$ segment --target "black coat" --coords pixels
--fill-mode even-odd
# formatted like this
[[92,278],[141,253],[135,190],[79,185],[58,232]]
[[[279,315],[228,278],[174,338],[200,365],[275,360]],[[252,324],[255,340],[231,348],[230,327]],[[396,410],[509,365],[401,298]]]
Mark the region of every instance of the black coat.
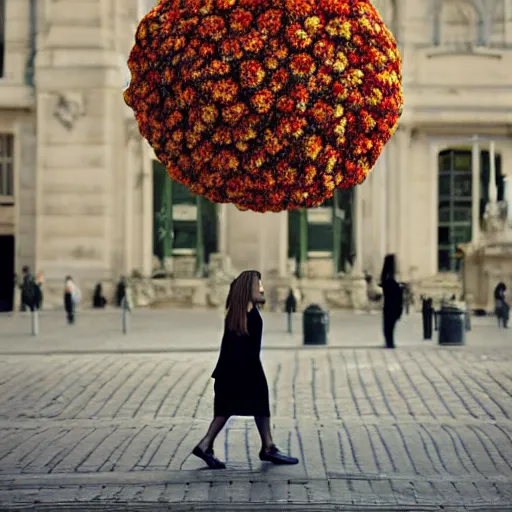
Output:
[[263,324],[261,316],[257,308],[253,308],[248,314],[247,318],[249,335],[239,336],[225,327],[219,358],[212,376],[215,380],[215,391],[214,412],[215,416],[270,416],[268,386],[260,358]]
[[401,317],[403,308],[403,293],[402,289],[396,280],[392,278],[387,278],[381,284],[383,291],[384,300],[383,311],[385,317],[393,320],[397,320]]

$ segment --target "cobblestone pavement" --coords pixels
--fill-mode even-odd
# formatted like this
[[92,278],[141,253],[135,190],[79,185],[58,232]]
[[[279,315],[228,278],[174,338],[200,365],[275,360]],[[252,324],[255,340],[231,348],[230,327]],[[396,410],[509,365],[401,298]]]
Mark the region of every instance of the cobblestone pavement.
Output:
[[1,363],[0,503],[87,501],[120,502],[263,502],[377,504],[388,507],[400,505],[411,511],[418,505],[501,505],[512,503],[512,415],[510,353],[485,356],[452,350],[384,351],[316,351],[272,352],[266,359],[278,443],[302,458],[301,466],[285,468],[263,466],[256,458],[259,443],[251,421],[235,418],[218,441],[216,451],[230,466],[227,472],[196,471],[202,466],[188,454],[203,431],[211,410],[211,355],[105,356],[4,358]]
[[[216,443],[216,452],[228,465],[227,471],[208,471],[189,452],[206,429],[212,408],[212,382],[209,377],[217,356],[212,352],[190,352],[111,354],[0,355],[0,510],[320,510],[451,510],[512,510],[512,346],[505,337],[492,339],[487,347],[482,337],[488,327],[473,331],[474,346],[442,348],[423,342],[410,343],[394,351],[330,347],[304,351],[291,346],[262,352],[269,384],[276,443],[300,457],[301,464],[291,467],[276,467],[258,461],[258,435],[251,419],[233,418]],[[369,329],[360,318],[361,332]]]

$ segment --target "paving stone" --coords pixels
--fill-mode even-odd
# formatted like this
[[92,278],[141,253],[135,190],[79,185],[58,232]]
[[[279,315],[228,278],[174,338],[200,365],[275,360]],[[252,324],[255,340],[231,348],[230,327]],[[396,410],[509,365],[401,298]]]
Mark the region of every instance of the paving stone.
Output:
[[[472,332],[472,345],[454,348],[440,348],[412,341],[393,351],[348,348],[346,340],[337,347],[298,349],[293,337],[279,345],[276,323],[271,323],[269,349],[262,352],[269,385],[275,440],[282,450],[300,457],[300,465],[279,467],[259,461],[260,440],[252,418],[232,418],[215,443],[216,455],[228,463],[227,471],[209,471],[190,451],[207,430],[213,407],[211,372],[216,358],[212,351],[144,353],[145,342],[128,341],[131,353],[105,354],[98,339],[88,339],[86,326],[76,331],[82,346],[90,346],[87,354],[77,353],[78,343],[72,342],[75,353],[44,356],[6,355],[19,340],[0,341],[0,467],[0,504],[66,503],[139,504],[142,510],[150,504],[203,507],[211,503],[212,510],[287,505],[291,511],[296,506],[378,507],[382,510],[452,508],[512,507],[512,343],[506,338],[485,345],[486,326],[477,327]],[[353,334],[358,323],[357,340],[371,340],[373,335],[365,320],[349,317],[347,330]],[[165,332],[161,324],[151,331],[146,322],[150,347],[158,347],[157,338]],[[37,340],[61,351],[63,347],[55,330],[55,338]],[[193,339],[204,336],[199,325]],[[201,350],[199,341],[189,343]]]

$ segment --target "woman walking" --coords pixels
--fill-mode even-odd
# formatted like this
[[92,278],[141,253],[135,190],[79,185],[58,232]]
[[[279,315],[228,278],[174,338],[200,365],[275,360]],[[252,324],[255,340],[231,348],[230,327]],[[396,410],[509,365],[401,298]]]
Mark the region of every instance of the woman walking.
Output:
[[383,309],[383,328],[386,348],[395,348],[394,337],[394,332],[396,324],[402,315],[403,303],[403,293],[401,288],[395,278],[396,270],[396,261],[394,253],[385,256],[384,262],[381,275],[381,281],[380,286],[382,287],[384,300]]
[[226,465],[215,457],[213,447],[215,439],[231,416],[253,416],[261,438],[262,447],[259,453],[260,460],[280,464],[297,464],[299,459],[284,455],[273,442],[271,428],[268,385],[260,358],[263,323],[258,307],[265,303],[264,293],[260,273],[256,271],[244,271],[232,282],[226,303],[226,314],[224,331],[219,358],[212,376],[215,380],[214,417],[205,436],[194,449],[192,453],[203,460],[211,469],[223,469]]

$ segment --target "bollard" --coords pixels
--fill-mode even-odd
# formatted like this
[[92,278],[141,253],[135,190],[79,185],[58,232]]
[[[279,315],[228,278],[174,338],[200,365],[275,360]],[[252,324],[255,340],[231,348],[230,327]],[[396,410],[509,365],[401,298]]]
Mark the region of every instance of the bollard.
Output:
[[123,334],[127,334],[128,328],[127,324],[128,322],[127,315],[129,310],[128,303],[126,299],[126,297],[123,297],[121,304],[122,312],[122,330]]
[[288,334],[292,334],[292,313],[293,312],[289,311],[287,313],[287,330]]
[[37,336],[39,332],[39,320],[38,316],[39,312],[37,308],[32,308],[31,313],[31,324],[32,336]]
[[422,309],[423,331],[423,340],[432,340],[433,308],[432,303],[433,303],[432,299],[424,297],[422,300]]

